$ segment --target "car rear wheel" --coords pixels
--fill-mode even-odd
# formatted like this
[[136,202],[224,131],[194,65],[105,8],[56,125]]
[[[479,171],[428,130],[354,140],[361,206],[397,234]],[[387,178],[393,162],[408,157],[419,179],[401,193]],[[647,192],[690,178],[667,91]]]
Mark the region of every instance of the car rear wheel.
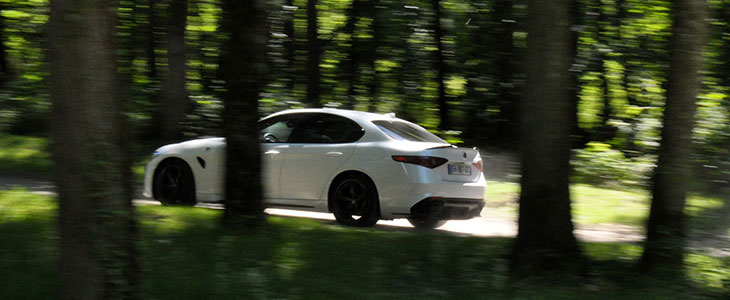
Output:
[[183,160],[176,159],[164,162],[158,167],[154,177],[153,186],[155,199],[159,201],[163,204],[174,205],[195,205],[195,191],[193,174],[189,166]]
[[448,220],[441,220],[433,218],[416,218],[410,217],[412,218],[408,218],[408,220],[415,228],[420,229],[434,229],[444,225],[447,221]]
[[364,176],[358,175],[354,175],[342,179],[335,183],[335,188],[330,197],[334,197],[332,202],[334,215],[339,223],[349,226],[368,227],[375,225],[379,219],[380,215],[379,210],[379,201],[376,189],[373,183]]

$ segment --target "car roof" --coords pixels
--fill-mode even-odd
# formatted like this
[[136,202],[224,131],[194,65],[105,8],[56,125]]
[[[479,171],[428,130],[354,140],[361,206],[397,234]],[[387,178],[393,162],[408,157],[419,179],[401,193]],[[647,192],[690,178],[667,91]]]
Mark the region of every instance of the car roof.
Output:
[[343,109],[329,108],[305,108],[303,109],[289,109],[278,112],[270,115],[264,118],[265,119],[281,115],[297,113],[325,113],[342,116],[357,120],[369,121],[378,120],[396,120],[396,117],[394,113],[382,114]]

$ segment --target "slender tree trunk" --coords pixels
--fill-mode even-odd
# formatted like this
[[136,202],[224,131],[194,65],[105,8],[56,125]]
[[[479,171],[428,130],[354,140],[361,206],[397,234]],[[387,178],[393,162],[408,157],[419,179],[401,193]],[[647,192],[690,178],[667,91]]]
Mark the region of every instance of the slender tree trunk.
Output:
[[139,297],[138,270],[135,247],[137,236],[134,212],[131,203],[130,168],[127,148],[129,144],[125,139],[125,119],[122,113],[122,100],[117,95],[115,36],[117,11],[113,1],[89,0],[78,1],[59,0],[51,2],[51,9],[49,30],[51,73],[50,78],[52,107],[53,151],[59,206],[60,264],[60,284],[59,299],[131,299]]
[[359,55],[361,45],[356,36],[356,24],[362,14],[362,10],[364,2],[363,0],[353,0],[350,8],[348,11],[348,18],[344,30],[350,37],[350,47],[348,53],[348,58],[344,67],[345,76],[348,83],[348,101],[345,106],[349,109],[353,109],[356,104],[356,90],[358,67],[360,58]]
[[372,22],[371,26],[372,36],[368,44],[368,57],[371,73],[371,77],[368,81],[367,85],[369,93],[370,102],[368,106],[368,112],[377,112],[378,96],[378,91],[380,84],[380,80],[377,68],[378,52],[379,47],[383,41],[382,18],[380,9],[377,6],[377,1],[371,0],[372,4],[368,7],[371,14]]
[[290,97],[294,97],[294,92],[296,80],[295,60],[296,56],[296,44],[294,22],[295,17],[294,2],[293,0],[286,0],[287,12],[287,18],[284,23],[284,33],[287,37],[284,43],[285,52],[287,64],[286,66],[286,70],[289,75],[287,83],[288,90]]
[[321,43],[318,34],[318,15],[316,6],[317,4],[317,0],[307,0],[307,35],[308,51],[307,74],[307,102],[310,107],[321,107],[320,92],[320,81],[321,73],[320,69]]
[[148,0],[147,15],[147,28],[146,35],[147,37],[145,50],[147,58],[148,76],[151,80],[155,80],[157,77],[157,64],[155,51],[157,43],[156,44],[157,39],[156,35],[157,17],[155,12],[156,8],[157,0]]
[[166,140],[174,140],[180,138],[182,135],[180,123],[183,121],[190,105],[186,88],[185,32],[187,16],[187,0],[171,0],[168,12],[167,29],[167,33],[166,37],[167,43],[168,72],[167,77],[163,85],[162,102],[158,114],[162,123],[162,138]]
[[[4,45],[5,39],[5,30],[6,26],[4,18],[0,15],[0,86],[4,85],[4,84],[9,78],[10,72],[7,59],[6,50],[5,43]],[[6,9],[4,4],[0,4],[0,13]]]
[[682,266],[686,231],[684,210],[687,185],[692,180],[687,171],[689,168],[696,99],[700,81],[700,70],[702,63],[702,51],[706,41],[707,30],[708,3],[704,0],[674,0],[674,31],[670,46],[670,62],[666,93],[666,102],[664,114],[664,122],[657,166],[654,172],[652,191],[653,195],[649,220],[647,226],[647,237],[643,254],[640,262],[642,269],[648,272],[679,272]]
[[583,21],[580,0],[572,0],[571,3],[570,13],[573,26],[571,29],[571,56],[573,63],[570,69],[570,80],[569,87],[570,109],[571,137],[571,143],[572,147],[580,147],[584,144],[585,134],[579,125],[578,116],[578,108],[580,100],[579,94],[581,86],[580,81],[580,77],[582,70],[578,68],[578,62],[576,61],[578,58],[579,38],[580,34],[579,26],[583,25]]
[[505,146],[515,145],[515,137],[517,134],[517,127],[519,124],[519,102],[515,90],[513,79],[513,74],[515,69],[514,62],[515,49],[513,43],[514,26],[515,22],[512,15],[513,5],[513,0],[498,0],[495,4],[495,10],[493,23],[501,25],[498,32],[495,45],[497,58],[495,62],[497,71],[498,84],[499,126],[499,140],[503,141]]
[[446,97],[445,84],[445,76],[446,68],[443,51],[443,30],[441,24],[442,11],[440,4],[440,0],[432,0],[431,3],[434,14],[433,28],[434,32],[434,38],[436,46],[435,59],[436,78],[438,86],[437,103],[439,110],[439,119],[440,117],[439,129],[443,131],[451,128],[449,117],[450,112]]
[[222,95],[224,105],[223,120],[227,147],[226,152],[226,190],[225,209],[223,220],[224,224],[236,228],[253,228],[259,226],[265,220],[263,212],[261,173],[261,160],[257,125],[258,117],[258,103],[260,90],[266,83],[262,81],[266,74],[267,21],[266,1],[262,0],[223,0],[222,5],[223,10],[222,31],[229,36],[224,43],[220,66],[221,79],[225,81],[225,91]]
[[513,247],[512,270],[519,274],[547,268],[572,268],[583,259],[573,233],[569,187],[570,113],[571,102],[567,93],[569,81],[569,68],[571,63],[569,0],[530,0],[528,10],[527,88],[525,98],[521,108],[522,171],[518,235]]

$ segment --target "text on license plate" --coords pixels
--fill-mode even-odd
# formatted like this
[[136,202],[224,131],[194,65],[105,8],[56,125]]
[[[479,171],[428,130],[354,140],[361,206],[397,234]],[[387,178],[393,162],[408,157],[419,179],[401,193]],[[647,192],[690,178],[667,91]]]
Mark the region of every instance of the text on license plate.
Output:
[[472,174],[471,166],[465,163],[457,162],[453,163],[449,163],[448,166],[448,171],[449,175],[467,175],[467,176]]

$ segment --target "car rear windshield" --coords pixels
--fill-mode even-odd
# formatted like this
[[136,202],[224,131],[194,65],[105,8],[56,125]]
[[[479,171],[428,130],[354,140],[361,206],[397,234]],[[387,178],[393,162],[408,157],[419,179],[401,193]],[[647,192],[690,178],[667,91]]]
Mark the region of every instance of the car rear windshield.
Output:
[[394,120],[379,120],[375,121],[372,121],[379,129],[395,140],[404,141],[424,142],[441,143],[446,143],[445,141],[421,127],[406,122]]

